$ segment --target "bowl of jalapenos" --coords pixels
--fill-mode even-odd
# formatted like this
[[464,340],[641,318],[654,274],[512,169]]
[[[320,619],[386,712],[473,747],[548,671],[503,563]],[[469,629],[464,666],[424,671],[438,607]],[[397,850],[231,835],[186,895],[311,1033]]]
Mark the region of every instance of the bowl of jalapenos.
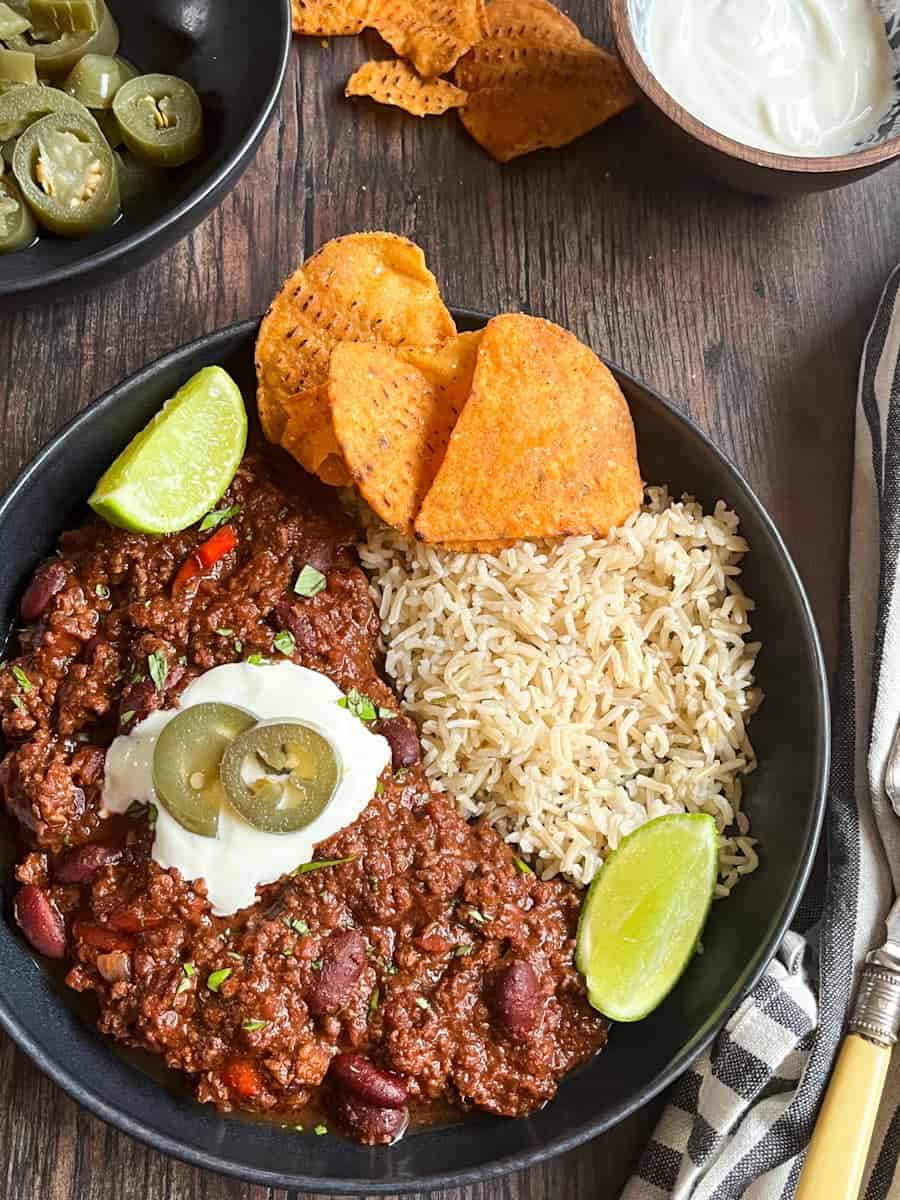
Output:
[[88,276],[98,283],[143,264],[190,231],[230,189],[251,160],[276,105],[285,72],[291,34],[291,0],[221,0],[198,7],[195,0],[0,0],[0,295],[20,302],[54,298]]

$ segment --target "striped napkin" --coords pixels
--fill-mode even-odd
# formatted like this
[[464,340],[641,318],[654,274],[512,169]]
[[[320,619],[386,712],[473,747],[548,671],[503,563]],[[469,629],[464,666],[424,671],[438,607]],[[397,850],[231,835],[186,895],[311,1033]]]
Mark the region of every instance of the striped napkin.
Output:
[[[621,1200],[791,1200],[854,993],[858,967],[865,953],[885,940],[884,918],[900,885],[900,821],[883,792],[883,770],[900,711],[900,484],[900,266],[889,279],[864,349],[859,382],[849,572],[842,658],[833,698],[835,735],[827,826],[828,882],[806,895],[797,921],[759,985],[733,1015],[709,1051],[672,1088],[664,1114]],[[900,1048],[894,1055],[862,1188],[863,1200],[900,1197]]]

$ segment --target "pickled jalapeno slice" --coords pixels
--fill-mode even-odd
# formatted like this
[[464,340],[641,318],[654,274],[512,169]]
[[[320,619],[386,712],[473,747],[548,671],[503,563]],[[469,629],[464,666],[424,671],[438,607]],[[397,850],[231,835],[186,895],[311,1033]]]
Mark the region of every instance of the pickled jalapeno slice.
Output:
[[0,254],[12,252],[29,246],[37,235],[37,227],[33,216],[29,209],[15,180],[7,175],[0,179]]
[[76,114],[93,121],[89,111],[74,98],[57,89],[38,85],[27,85],[0,96],[0,143],[17,138],[33,123],[53,113],[65,113]]
[[21,13],[15,11],[6,3],[0,2],[0,40],[4,40],[26,32],[32,27],[29,19]]
[[175,820],[190,832],[206,837],[216,837],[223,792],[219,771],[223,755],[236,738],[255,725],[256,718],[242,709],[224,703],[212,702],[194,705],[183,710],[166,725],[159,737],[154,751],[153,768],[154,789],[160,802]]
[[337,755],[330,742],[319,732],[296,720],[258,724],[238,738],[227,748],[221,762],[220,775],[227,799],[253,828],[270,833],[289,833],[305,828],[319,816],[331,799],[339,781],[340,771]]
[[42,39],[55,40],[67,34],[91,34],[97,31],[100,21],[97,0],[30,0],[29,9],[34,34]]
[[5,85],[38,85],[34,53],[0,48],[0,80]]
[[24,34],[8,39],[8,44],[12,49],[32,52],[35,56],[38,74],[54,76],[67,74],[84,55],[89,53],[116,56],[119,45],[119,29],[104,0],[97,0],[99,25],[94,32],[66,33],[52,41],[46,43]]
[[114,222],[120,211],[118,174],[112,152],[92,118],[63,112],[51,114],[34,123],[19,138],[13,157],[13,172],[29,206],[40,224],[51,231],[65,237],[76,237],[108,227]]
[[63,90],[73,96],[89,109],[111,109],[114,97],[119,88],[131,75],[125,73],[120,59],[109,56],[94,54],[86,54],[74,66],[63,84]]
[[124,143],[133,154],[157,166],[177,167],[193,159],[202,149],[203,119],[201,103],[195,90],[185,81],[169,75],[151,74],[137,77],[123,84],[115,95],[113,109],[120,126]]

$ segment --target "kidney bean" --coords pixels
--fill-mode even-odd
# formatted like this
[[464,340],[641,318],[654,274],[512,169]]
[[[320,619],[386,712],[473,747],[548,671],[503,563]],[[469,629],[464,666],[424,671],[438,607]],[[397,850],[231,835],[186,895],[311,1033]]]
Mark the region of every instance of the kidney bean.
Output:
[[393,770],[412,767],[420,761],[420,745],[415,725],[407,718],[398,716],[393,718],[376,720],[371,727],[374,732],[380,734],[388,741],[391,750]]
[[326,576],[334,566],[340,549],[331,542],[324,540],[312,539],[303,543],[301,553],[298,557],[298,561],[302,560],[302,564],[311,566]]
[[366,964],[366,942],[362,934],[355,930],[334,932],[326,941],[322,955],[322,965],[316,976],[313,989],[307,999],[308,1010],[316,1017],[339,1011],[346,1003]]
[[98,955],[96,962],[97,968],[102,977],[109,983],[114,983],[131,979],[131,962],[129,954],[120,950],[116,950]]
[[117,931],[104,924],[78,918],[73,925],[73,935],[75,940],[93,948],[109,952],[117,950],[130,953],[135,947],[135,942],[133,937],[126,933]]
[[371,1105],[341,1093],[335,1100],[333,1104],[334,1115],[340,1124],[359,1141],[368,1145],[390,1144],[397,1141],[405,1132],[409,1122],[409,1113],[407,1108],[384,1108]]
[[301,607],[303,602],[299,600],[295,601],[288,596],[283,596],[276,605],[274,611],[280,625],[288,629],[294,636],[298,649],[309,654],[315,653],[317,646],[317,636],[313,625],[308,616]]
[[337,1085],[360,1100],[377,1108],[398,1109],[404,1107],[408,1099],[408,1088],[403,1078],[397,1073],[379,1068],[370,1060],[358,1054],[341,1053],[332,1060],[330,1072]]
[[17,894],[14,903],[15,918],[26,938],[38,952],[48,957],[58,959],[64,957],[66,946],[65,924],[62,915],[45,891],[33,884],[22,886]]
[[53,876],[58,882],[66,884],[81,884],[90,882],[101,868],[119,861],[122,855],[121,848],[102,842],[91,842],[77,848],[67,854],[53,866]]
[[513,960],[504,969],[497,982],[496,999],[498,1015],[508,1034],[518,1040],[527,1037],[537,1025],[540,1014],[541,996],[539,979],[533,967],[525,960]]
[[20,603],[20,613],[24,620],[35,620],[44,612],[52,597],[64,587],[66,582],[66,570],[59,560],[50,560],[38,569],[24,593]]

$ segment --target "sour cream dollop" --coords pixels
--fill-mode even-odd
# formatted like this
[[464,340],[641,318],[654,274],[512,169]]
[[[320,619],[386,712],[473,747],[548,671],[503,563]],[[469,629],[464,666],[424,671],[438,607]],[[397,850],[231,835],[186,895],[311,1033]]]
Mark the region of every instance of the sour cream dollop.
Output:
[[873,0],[653,0],[647,17],[645,58],[662,86],[694,116],[716,130],[750,146],[788,155],[823,156],[847,153],[876,130],[896,98],[895,63],[884,22]]
[[[391,761],[391,749],[384,738],[371,732],[360,719],[338,704],[344,693],[323,674],[286,662],[271,665],[231,664],[214,668],[192,682],[181,695],[179,709],[155,712],[135,726],[129,734],[115,738],[106,755],[103,803],[106,812],[125,812],[133,802],[156,805],[158,812],[152,856],[163,868],[177,868],[185,880],[205,879],[214,913],[225,916],[254,903],[258,886],[273,882],[302,863],[312,860],[314,847],[354,821],[362,813],[374,795],[378,778]],[[303,830],[286,834],[265,833],[249,825],[223,796],[217,838],[195,835],[181,826],[159,802],[153,784],[153,756],[159,734],[178,712],[193,705],[220,701],[243,708],[262,720],[299,719],[327,738],[338,753],[341,774],[332,799],[320,815]]]

